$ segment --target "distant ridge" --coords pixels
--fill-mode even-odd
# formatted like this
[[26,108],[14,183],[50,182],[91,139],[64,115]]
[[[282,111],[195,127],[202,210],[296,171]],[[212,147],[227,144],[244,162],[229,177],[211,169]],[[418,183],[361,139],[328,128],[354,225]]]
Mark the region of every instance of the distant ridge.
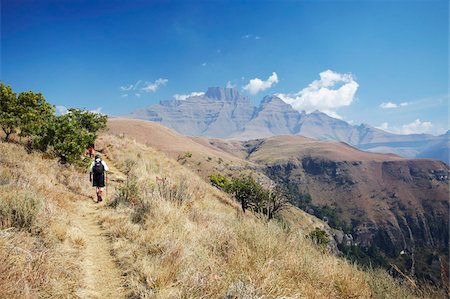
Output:
[[311,113],[299,112],[276,96],[272,95],[265,96],[258,107],[254,107],[250,99],[240,94],[236,88],[211,87],[202,95],[192,96],[184,100],[166,100],[152,106],[133,111],[128,117],[158,122],[187,136],[201,136],[211,138],[229,138],[239,140],[247,140],[282,135],[300,135],[320,140],[328,140],[341,141],[366,151],[382,153],[392,153],[407,157],[417,157],[436,158],[449,164],[449,133],[438,136],[426,134],[418,134],[402,135],[389,133],[366,124],[352,125],[342,120],[337,119],[317,110]]

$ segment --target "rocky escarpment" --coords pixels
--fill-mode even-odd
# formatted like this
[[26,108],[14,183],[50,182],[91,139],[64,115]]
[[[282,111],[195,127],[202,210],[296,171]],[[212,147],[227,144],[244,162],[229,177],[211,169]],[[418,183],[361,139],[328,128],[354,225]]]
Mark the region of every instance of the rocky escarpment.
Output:
[[[309,194],[311,202],[298,201],[303,208],[326,220],[333,219],[330,224],[347,231],[351,236],[353,245],[365,248],[376,247],[383,253],[387,263],[395,263],[404,271],[417,276],[439,282],[441,278],[441,266],[448,263],[448,234],[449,204],[448,200],[449,168],[445,163],[431,160],[367,161],[335,161],[320,157],[307,156],[280,163],[267,165],[267,173],[273,179],[291,188],[295,186],[293,196]],[[340,242],[350,243],[346,240]]]
[[208,89],[206,93],[202,95],[189,97],[185,100],[176,100],[162,101],[158,104],[133,112],[130,116],[134,118],[143,119],[158,122],[185,135],[192,136],[223,137],[229,136],[234,132],[241,130],[244,126],[252,117],[255,109],[250,99],[240,95],[236,89],[214,87]]

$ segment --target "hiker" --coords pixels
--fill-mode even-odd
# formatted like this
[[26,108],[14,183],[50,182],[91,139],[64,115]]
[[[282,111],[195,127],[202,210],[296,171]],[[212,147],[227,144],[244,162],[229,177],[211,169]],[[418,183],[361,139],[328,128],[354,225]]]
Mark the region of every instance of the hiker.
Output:
[[94,153],[94,144],[91,144],[88,150],[89,155],[90,159],[93,155]]
[[90,167],[90,182],[92,182],[94,188],[95,186],[96,188],[97,202],[101,202],[102,200],[102,195],[103,189],[105,186],[105,181],[107,178],[106,172],[109,170],[107,165],[106,164],[101,158],[100,154],[95,154],[95,158]]

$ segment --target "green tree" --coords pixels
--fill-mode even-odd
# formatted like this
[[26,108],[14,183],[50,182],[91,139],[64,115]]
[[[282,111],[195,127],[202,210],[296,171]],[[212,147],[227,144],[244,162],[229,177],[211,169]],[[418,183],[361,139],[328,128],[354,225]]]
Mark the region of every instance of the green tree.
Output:
[[101,115],[87,111],[76,109],[69,109],[69,113],[59,116],[53,116],[49,118],[45,124],[41,126],[37,132],[33,137],[33,147],[45,152],[49,147],[53,153],[60,158],[62,162],[73,163],[79,162],[84,150],[88,148],[96,140],[98,130],[106,127],[107,116]]
[[0,83],[0,125],[5,134],[5,140],[8,141],[10,137],[10,135],[16,132],[19,126],[20,122],[19,111],[18,112],[19,104],[18,99],[16,93],[13,92],[11,87],[7,86],[3,83]]
[[53,106],[45,100],[41,93],[35,93],[31,91],[26,91],[28,92],[23,92],[18,95],[18,106],[17,110],[20,121],[19,126],[20,129],[19,136],[23,137],[26,136],[31,136],[37,133],[37,131],[41,126],[45,124],[50,117],[54,114],[55,110]]
[[284,189],[278,186],[274,188],[265,188],[260,184],[251,176],[247,176],[240,178],[233,178],[230,184],[225,179],[227,179],[219,174],[217,175],[213,175],[209,178],[213,184],[218,186],[222,185],[226,186],[224,190],[234,195],[237,201],[239,201],[244,212],[246,209],[250,209],[258,213],[266,216],[268,220],[272,219],[289,204],[289,200]]
[[88,132],[96,134],[99,130],[106,128],[107,120],[107,116],[102,114],[74,108],[69,108],[67,113],[71,115],[71,118],[77,121],[80,127],[88,131]]

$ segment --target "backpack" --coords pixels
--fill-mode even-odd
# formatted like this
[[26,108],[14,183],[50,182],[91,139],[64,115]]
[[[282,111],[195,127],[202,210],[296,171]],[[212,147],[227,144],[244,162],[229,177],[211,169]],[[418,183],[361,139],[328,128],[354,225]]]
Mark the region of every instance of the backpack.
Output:
[[94,162],[93,171],[94,174],[103,174],[104,170],[104,167],[102,163],[102,160],[99,160]]

